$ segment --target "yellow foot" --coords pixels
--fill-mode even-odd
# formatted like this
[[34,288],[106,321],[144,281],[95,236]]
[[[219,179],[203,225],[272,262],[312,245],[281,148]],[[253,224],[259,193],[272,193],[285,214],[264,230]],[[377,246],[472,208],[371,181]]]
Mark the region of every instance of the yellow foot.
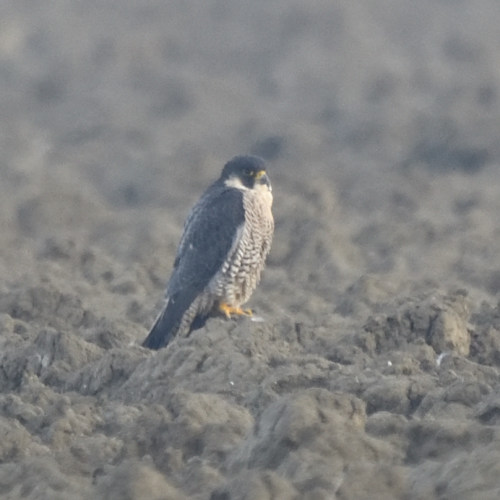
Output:
[[226,303],[223,303],[219,304],[219,311],[225,315],[228,320],[232,315],[241,316],[252,316],[252,310],[250,309],[243,309],[239,307],[234,307]]

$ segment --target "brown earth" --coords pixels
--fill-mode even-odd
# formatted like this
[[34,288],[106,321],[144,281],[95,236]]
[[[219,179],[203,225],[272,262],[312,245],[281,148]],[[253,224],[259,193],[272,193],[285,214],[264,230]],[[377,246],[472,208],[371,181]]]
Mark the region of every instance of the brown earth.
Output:
[[[0,498],[5,499],[195,499],[220,500],[353,499],[500,499],[500,140],[500,3],[496,0],[451,1],[407,0],[226,2],[221,0],[88,2],[7,0],[0,6],[0,237]],[[275,195],[276,238],[263,279],[250,304],[265,322],[210,320],[206,327],[156,353],[139,347],[159,307],[185,216],[194,201],[232,155],[249,152],[267,157]]]

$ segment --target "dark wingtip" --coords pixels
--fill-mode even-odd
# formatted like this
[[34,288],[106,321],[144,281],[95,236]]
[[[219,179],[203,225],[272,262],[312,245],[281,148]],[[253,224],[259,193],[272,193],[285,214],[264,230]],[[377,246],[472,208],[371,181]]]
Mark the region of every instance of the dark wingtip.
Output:
[[157,350],[167,345],[160,342],[156,339],[148,335],[148,337],[146,338],[142,344],[142,347],[148,348],[152,350]]
[[171,336],[169,335],[164,336],[160,334],[154,330],[152,330],[142,344],[143,347],[148,348],[152,350],[157,350],[161,348],[166,346],[169,342]]
[[165,311],[163,311],[158,317],[145,340],[143,341],[142,346],[153,350],[157,350],[161,348],[166,346],[170,341],[173,336],[172,331],[173,329],[166,324],[165,319]]

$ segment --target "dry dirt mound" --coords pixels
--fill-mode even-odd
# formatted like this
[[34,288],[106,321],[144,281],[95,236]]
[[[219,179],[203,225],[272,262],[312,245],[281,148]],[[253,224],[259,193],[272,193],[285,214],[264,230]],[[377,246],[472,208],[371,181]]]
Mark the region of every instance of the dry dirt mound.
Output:
[[[357,500],[418,499],[491,500],[500,498],[500,185],[498,181],[500,92],[498,68],[500,5],[496,0],[465,2],[410,1],[317,1],[223,2],[216,0],[86,3],[69,0],[38,2],[2,2],[0,44],[0,235],[0,498],[35,499]],[[183,223],[190,206],[232,155],[250,152],[267,158],[275,197],[276,236],[262,282],[249,305],[266,321],[212,319],[203,328],[155,353],[139,347],[159,308]]]

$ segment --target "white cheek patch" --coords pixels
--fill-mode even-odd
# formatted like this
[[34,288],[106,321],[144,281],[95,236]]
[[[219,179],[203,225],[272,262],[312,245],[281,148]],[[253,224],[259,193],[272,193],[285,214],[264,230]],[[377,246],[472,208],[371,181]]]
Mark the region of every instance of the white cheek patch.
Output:
[[260,193],[264,194],[268,194],[272,193],[272,189],[271,185],[263,184],[256,184],[254,188],[254,190]]
[[242,190],[248,190],[249,188],[243,185],[240,178],[236,177],[231,177],[225,181],[225,185],[228,187],[234,188]]
[[263,194],[272,193],[272,189],[271,185],[262,184],[257,181],[254,185],[253,189],[248,187],[244,185],[239,177],[233,176],[235,177],[231,177],[224,182],[227,187],[235,188],[244,191],[248,191],[252,190]]

